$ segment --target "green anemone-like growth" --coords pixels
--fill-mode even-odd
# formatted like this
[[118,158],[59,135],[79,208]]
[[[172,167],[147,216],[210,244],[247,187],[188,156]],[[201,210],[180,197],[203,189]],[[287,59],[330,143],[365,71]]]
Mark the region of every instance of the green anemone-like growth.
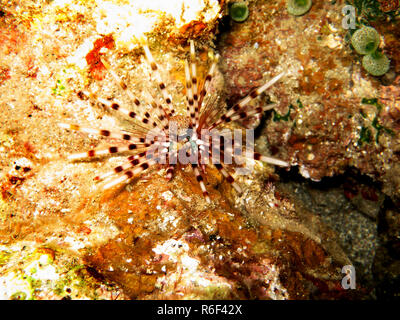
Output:
[[351,38],[351,42],[356,52],[363,55],[370,54],[374,52],[378,48],[380,40],[380,36],[378,32],[372,27],[364,26],[356,31]]
[[310,0],[288,0],[287,3],[287,9],[289,14],[297,16],[303,15],[309,11],[312,5],[312,1]]
[[232,20],[233,20],[236,22],[242,22],[246,20],[248,18],[249,12],[247,4],[244,2],[235,2],[230,6],[229,10],[229,14]]
[[374,76],[381,76],[386,73],[389,69],[390,65],[390,61],[387,57],[386,55],[381,52],[378,51],[368,55],[365,55],[362,60],[362,65],[367,72]]

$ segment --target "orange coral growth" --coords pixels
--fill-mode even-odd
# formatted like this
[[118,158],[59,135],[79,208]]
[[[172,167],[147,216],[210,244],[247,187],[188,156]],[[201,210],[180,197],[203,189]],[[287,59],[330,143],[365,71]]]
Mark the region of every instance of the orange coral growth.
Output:
[[17,53],[21,50],[22,46],[26,40],[26,35],[20,32],[16,26],[10,27],[6,25],[0,27],[0,48],[1,52],[6,55],[12,53]]
[[102,62],[100,58],[102,54],[100,52],[102,48],[113,49],[115,45],[114,39],[111,35],[107,35],[97,40],[94,43],[94,47],[86,56],[86,60],[89,67],[89,72],[95,80],[100,80],[104,79],[106,73],[106,69]]
[[0,85],[2,85],[6,80],[10,79],[9,70],[9,68],[6,68],[0,67]]

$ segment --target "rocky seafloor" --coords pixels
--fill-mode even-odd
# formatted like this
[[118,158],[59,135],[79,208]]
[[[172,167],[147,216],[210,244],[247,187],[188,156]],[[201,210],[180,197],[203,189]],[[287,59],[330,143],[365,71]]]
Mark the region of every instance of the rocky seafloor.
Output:
[[[400,28],[397,1],[376,1],[377,17],[358,11],[381,36],[379,46],[390,60],[390,69],[381,77],[372,76],[362,67],[360,55],[355,52],[349,41],[349,30],[344,28],[342,11],[345,1],[314,1],[310,10],[300,17],[289,14],[284,0],[246,0],[250,16],[243,22],[234,22],[228,11],[234,1],[200,0],[151,1],[137,0],[63,0],[24,1],[1,1],[0,17],[0,299],[394,299],[400,295]],[[115,139],[62,129],[58,123],[72,123],[106,129],[130,128],[129,122],[90,100],[80,100],[77,94],[82,90],[129,105],[130,101],[103,63],[107,60],[112,70],[127,83],[130,91],[142,99],[145,91],[154,92],[156,85],[149,73],[140,43],[143,34],[147,39],[178,114],[186,109],[184,64],[189,52],[188,40],[193,39],[196,45],[198,73],[205,76],[212,56],[221,56],[210,91],[216,105],[229,106],[283,70],[285,77],[253,102],[257,107],[273,100],[275,108],[256,121],[256,147],[259,152],[289,162],[289,168],[280,168],[257,162],[251,175],[236,177],[243,193],[237,193],[216,168],[208,168],[205,181],[212,203],[207,202],[190,168],[181,166],[170,182],[165,179],[166,169],[156,165],[121,188],[104,191],[93,181],[96,176],[110,170],[123,161],[123,155],[72,162],[66,158],[70,153],[108,147]],[[356,276],[356,289],[344,289],[342,267],[354,265]]]

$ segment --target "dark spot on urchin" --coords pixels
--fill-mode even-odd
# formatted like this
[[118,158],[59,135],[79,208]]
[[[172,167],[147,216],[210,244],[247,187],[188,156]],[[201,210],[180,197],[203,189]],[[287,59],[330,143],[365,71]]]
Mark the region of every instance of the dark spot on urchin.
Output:
[[114,146],[112,147],[110,147],[109,150],[110,153],[117,153],[118,152],[118,148]]
[[255,98],[259,95],[258,94],[257,90],[254,90],[250,93],[250,97],[254,99]]
[[122,172],[123,171],[123,167],[122,166],[118,166],[113,170],[117,173]]
[[133,177],[133,175],[132,171],[128,171],[126,172],[125,173],[125,174],[129,179]]
[[127,90],[128,86],[123,82],[121,82],[120,85],[123,90]]
[[235,112],[240,110],[240,106],[237,104],[235,104],[232,108]]
[[247,116],[247,112],[243,111],[244,112],[240,112],[239,115],[241,119],[245,118]]
[[135,118],[136,117],[136,113],[132,111],[129,113],[129,115],[131,118]]
[[147,163],[143,163],[142,165],[141,163],[141,167],[144,171],[145,170],[149,168],[149,164]]

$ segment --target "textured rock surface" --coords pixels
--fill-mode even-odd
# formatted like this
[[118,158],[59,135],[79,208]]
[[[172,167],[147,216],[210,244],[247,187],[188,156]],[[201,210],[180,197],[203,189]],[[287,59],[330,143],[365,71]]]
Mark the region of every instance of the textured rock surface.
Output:
[[[212,192],[213,205],[206,205],[192,175],[187,172],[180,172],[171,184],[157,177],[135,184],[130,191],[124,190],[117,197],[105,195],[99,200],[97,212],[106,212],[120,231],[118,236],[105,244],[95,248],[85,256],[85,261],[106,276],[121,285],[132,298],[160,298],[173,299],[182,298],[211,299],[220,298],[295,299],[344,297],[349,295],[340,286],[342,266],[350,262],[334,240],[334,233],[325,228],[319,220],[311,214],[295,208],[289,200],[283,197],[277,200],[273,186],[262,182],[261,178],[250,180],[242,198],[236,199],[239,210],[232,207],[228,200],[221,195],[228,186],[209,173],[208,185]],[[93,204],[87,209],[93,212]]]
[[[228,89],[235,99],[263,83],[263,74],[270,74],[280,70],[288,70],[287,81],[271,89],[269,93],[271,100],[278,103],[277,111],[266,123],[259,141],[260,146],[267,144],[273,153],[298,165],[301,173],[304,177],[319,180],[323,177],[343,173],[349,166],[358,168],[362,173],[372,176],[385,183],[385,192],[391,196],[399,196],[397,176],[399,157],[399,130],[398,126],[400,102],[398,94],[400,77],[395,75],[396,80],[387,86],[383,86],[384,79],[375,78],[367,74],[362,68],[358,57],[350,47],[346,39],[347,30],[343,29],[341,9],[344,1],[316,1],[309,13],[301,17],[295,17],[288,14],[284,5],[285,1],[253,1],[250,5],[251,14],[248,20],[242,24],[230,23],[231,30],[223,35],[219,47],[224,59],[223,71],[226,75]],[[393,72],[398,72],[399,64],[398,51],[393,48],[400,45],[394,36],[398,30],[398,22],[376,23],[384,41],[383,48],[392,61]],[[384,106],[379,114],[376,107],[362,102],[363,98],[376,98]],[[381,125],[390,130],[390,134],[382,130],[378,131],[374,119]],[[367,130],[371,132],[371,139],[366,143],[363,135]]]
[[[253,174],[239,179],[244,194],[237,195],[216,171],[208,170],[206,182],[213,204],[207,204],[191,171],[182,167],[171,182],[165,181],[165,170],[156,167],[124,188],[104,192],[94,184],[93,177],[120,164],[122,156],[73,163],[65,160],[65,154],[105,146],[112,140],[64,131],[56,122],[79,122],[95,127],[119,128],[130,124],[100,107],[78,99],[75,93],[85,88],[104,97],[128,102],[99,59],[106,58],[114,70],[124,78],[135,93],[154,88],[136,40],[127,34],[145,32],[150,35],[150,45],[178,110],[185,108],[183,62],[187,55],[186,38],[196,38],[199,57],[199,74],[206,73],[208,52],[213,45],[219,13],[226,9],[224,0],[195,9],[202,17],[173,22],[173,13],[156,14],[151,10],[147,11],[145,30],[136,30],[124,15],[126,1],[73,1],[66,5],[63,1],[43,2],[17,1],[6,5],[0,18],[0,241],[0,280],[3,285],[2,298],[58,299],[63,298],[118,299],[329,299],[370,297],[375,280],[378,297],[390,297],[398,293],[398,187],[398,76],[387,87],[361,70],[358,59],[344,41],[345,31],[340,29],[340,1],[335,5],[317,0],[307,15],[295,18],[287,14],[283,1],[250,1],[250,17],[245,23],[232,25],[218,42],[221,64],[211,91],[217,101],[233,102],[280,71],[289,70],[288,77],[269,92],[271,100],[278,102],[277,113],[272,113],[263,126],[257,145],[266,154],[273,154],[298,165],[302,175],[316,180],[343,172],[350,165],[382,182],[381,191],[370,183],[356,180],[335,188],[296,191],[292,184],[276,187],[279,177],[270,167],[257,164]],[[376,129],[372,125],[377,110],[375,106],[361,103],[363,97],[376,98],[385,106],[379,115],[379,123],[393,131],[393,136],[382,131],[377,142],[359,144],[361,128],[369,127],[375,139]],[[363,275],[374,273],[374,279],[361,278],[360,290],[346,291],[341,288],[342,266],[354,263]],[[387,40],[384,48],[393,61],[393,70],[398,73],[396,29],[386,24],[379,31]],[[269,97],[261,97],[258,103],[264,103]],[[106,11],[106,6],[115,6],[113,11]],[[139,14],[132,7],[128,14]],[[116,22],[117,12],[123,17]]]

